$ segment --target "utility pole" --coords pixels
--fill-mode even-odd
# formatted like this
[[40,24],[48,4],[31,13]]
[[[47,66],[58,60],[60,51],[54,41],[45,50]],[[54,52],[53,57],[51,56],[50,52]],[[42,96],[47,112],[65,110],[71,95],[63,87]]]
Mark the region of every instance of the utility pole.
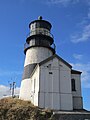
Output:
[[15,95],[14,92],[15,94],[16,82],[12,82],[11,84],[10,82],[10,88],[12,97],[13,99]]

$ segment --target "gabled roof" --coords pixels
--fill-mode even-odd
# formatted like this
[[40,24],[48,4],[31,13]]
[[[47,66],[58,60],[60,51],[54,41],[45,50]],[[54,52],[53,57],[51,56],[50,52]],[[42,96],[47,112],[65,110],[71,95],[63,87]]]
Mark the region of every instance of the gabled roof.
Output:
[[61,61],[70,68],[72,68],[72,66],[67,62],[66,61],[56,54],[55,54],[50,57],[44,60],[39,63],[40,66],[49,61],[56,57],[58,59]]
[[83,72],[75,70],[71,70],[71,74],[81,74]]
[[[37,67],[39,65],[40,66],[46,63],[56,57],[58,59],[62,62],[67,66],[70,68],[72,68],[72,66],[67,62],[59,56],[56,54],[55,54],[50,57],[44,60],[39,63],[30,64],[24,67],[23,77],[22,80],[27,79],[25,78],[30,78],[30,75],[31,77],[34,71]],[[71,73],[74,74],[81,74],[81,72],[79,71],[71,70]]]

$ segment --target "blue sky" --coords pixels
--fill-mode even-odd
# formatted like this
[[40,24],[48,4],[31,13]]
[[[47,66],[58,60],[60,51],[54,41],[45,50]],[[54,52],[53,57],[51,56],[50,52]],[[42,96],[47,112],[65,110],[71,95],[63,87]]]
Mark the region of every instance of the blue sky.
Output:
[[42,15],[44,19],[49,21],[52,25],[52,31],[51,31],[54,36],[54,40],[56,45],[57,54],[67,61],[72,65],[74,69],[80,70],[83,72],[82,75],[82,91],[84,104],[84,108],[90,110],[90,0],[0,0],[0,52],[0,93],[5,94],[5,91],[8,91],[9,83],[15,81],[16,81],[18,89],[20,86],[20,81],[21,83],[23,69],[24,61],[25,56],[23,52],[23,46],[25,42],[27,36],[29,32],[29,30],[28,26],[31,21],[37,19],[38,16]]

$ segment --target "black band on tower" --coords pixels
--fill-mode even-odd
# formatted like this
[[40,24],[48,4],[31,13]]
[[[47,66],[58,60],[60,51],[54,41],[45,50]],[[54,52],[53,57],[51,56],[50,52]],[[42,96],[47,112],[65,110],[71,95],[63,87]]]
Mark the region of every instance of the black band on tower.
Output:
[[30,76],[32,72],[37,64],[36,63],[34,64],[30,64],[24,67],[24,70],[22,80],[30,78]]

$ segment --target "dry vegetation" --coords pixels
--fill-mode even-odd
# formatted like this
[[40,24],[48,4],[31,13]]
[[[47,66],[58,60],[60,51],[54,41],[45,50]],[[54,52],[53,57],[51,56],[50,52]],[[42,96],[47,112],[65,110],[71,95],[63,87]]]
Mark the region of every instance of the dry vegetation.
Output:
[[52,118],[52,111],[48,110],[44,110],[40,109],[39,108],[34,106],[28,101],[24,101],[14,98],[15,99],[11,98],[3,98],[5,99],[1,99],[0,102],[0,120],[54,120],[54,118]]
[[5,99],[1,99],[0,102],[0,120],[79,120],[80,117],[80,120],[84,120],[86,118],[90,118],[90,112],[86,111],[87,110],[72,111],[70,112],[60,111],[59,110],[60,114],[54,114],[53,116],[53,111],[44,109],[41,109],[32,105],[30,102],[31,101],[25,101],[14,98],[3,98]]

